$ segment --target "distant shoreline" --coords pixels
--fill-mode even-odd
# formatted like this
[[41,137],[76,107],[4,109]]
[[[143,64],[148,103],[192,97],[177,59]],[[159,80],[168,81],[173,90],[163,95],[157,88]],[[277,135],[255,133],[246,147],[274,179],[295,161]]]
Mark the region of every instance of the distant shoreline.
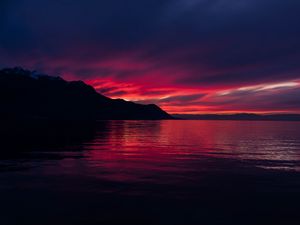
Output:
[[244,121],[300,121],[300,114],[277,114],[267,115],[251,114],[244,113],[240,114],[230,114],[226,115],[214,114],[175,114],[171,115],[178,119],[187,120],[223,120]]

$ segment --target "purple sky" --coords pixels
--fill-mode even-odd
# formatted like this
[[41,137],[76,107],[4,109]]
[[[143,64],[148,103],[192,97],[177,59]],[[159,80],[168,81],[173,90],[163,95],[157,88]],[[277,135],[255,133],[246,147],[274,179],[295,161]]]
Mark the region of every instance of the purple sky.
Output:
[[107,1],[95,0],[2,0],[0,4],[0,67],[20,66],[54,75],[59,75],[67,79],[81,79],[91,84],[100,92],[110,97],[131,100],[143,103],[156,103],[171,113],[244,112],[300,112],[300,1],[292,0],[137,0],[111,0]]

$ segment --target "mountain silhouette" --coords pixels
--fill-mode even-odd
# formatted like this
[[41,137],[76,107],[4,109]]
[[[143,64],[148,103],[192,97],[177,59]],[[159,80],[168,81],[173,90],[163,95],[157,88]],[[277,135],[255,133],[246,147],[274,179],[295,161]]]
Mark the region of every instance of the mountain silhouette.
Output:
[[0,69],[0,114],[2,117],[35,118],[58,119],[107,120],[150,120],[173,119],[170,115],[154,104],[146,105],[138,104],[120,99],[112,99],[97,93],[92,86],[88,85],[81,81],[67,81],[59,77],[54,77],[46,75],[16,67],[17,68]]

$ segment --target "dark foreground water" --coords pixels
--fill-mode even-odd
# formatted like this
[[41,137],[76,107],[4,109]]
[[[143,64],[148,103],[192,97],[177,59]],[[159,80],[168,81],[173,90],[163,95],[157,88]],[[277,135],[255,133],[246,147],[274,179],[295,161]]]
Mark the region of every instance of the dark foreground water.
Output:
[[29,134],[20,128],[14,127],[10,130],[17,130],[13,137],[2,134],[2,145],[0,161],[0,225],[117,225],[121,224],[136,225],[152,224],[157,225],[201,225],[228,224],[232,225],[279,224],[300,224],[300,122],[261,122],[227,121],[103,121],[91,126],[52,128],[46,131],[39,128]]

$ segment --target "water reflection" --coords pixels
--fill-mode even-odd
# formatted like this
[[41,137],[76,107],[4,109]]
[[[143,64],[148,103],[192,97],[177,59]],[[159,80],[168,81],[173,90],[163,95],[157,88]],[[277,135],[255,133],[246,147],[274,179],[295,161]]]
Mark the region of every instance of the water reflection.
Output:
[[59,124],[51,123],[30,125],[29,132],[25,132],[29,124],[9,125],[4,129],[0,129],[2,138],[1,143],[7,154],[1,156],[0,164],[4,165],[0,174],[0,199],[5,203],[0,205],[0,220],[4,225],[26,224],[35,225],[42,224],[46,225],[147,224],[179,225],[186,224],[299,224],[300,178],[299,168],[300,164],[300,123],[284,122],[206,121],[101,121],[91,124]]
[[[107,170],[109,175],[121,173],[123,171],[130,173],[135,171],[162,171],[167,170],[180,172],[184,171],[199,170],[199,166],[190,166],[196,162],[204,163],[217,158],[224,159],[230,159],[257,166],[267,168],[299,170],[300,154],[300,123],[291,122],[217,121],[99,121],[95,123],[76,123],[64,122],[56,123],[52,121],[34,122],[15,121],[15,124],[3,123],[0,130],[1,144],[5,150],[1,156],[3,166],[5,159],[19,158],[38,159],[60,159],[74,157],[83,157],[80,162],[90,169],[99,167],[103,170]],[[70,162],[63,161],[59,164],[71,169]]]
[[300,155],[300,123],[273,122],[205,121],[127,121],[120,122],[115,121],[108,122],[107,139],[103,140],[101,136],[96,136],[94,140],[86,144],[87,165],[98,166],[106,168],[110,171],[134,170],[149,171],[163,170],[167,168],[170,170],[199,170],[201,166],[191,167],[190,163],[197,161],[201,162],[218,158],[226,158],[241,161],[246,164],[251,163],[258,166],[269,166],[272,164],[274,168],[299,169]]
[[60,161],[53,167],[48,168],[47,173],[55,173],[71,175],[85,174],[96,179],[112,182],[128,182],[164,184],[189,184],[208,177],[209,173],[220,174],[236,170],[256,173],[256,168],[272,169],[294,171],[299,171],[300,161],[300,148],[299,123],[264,122],[212,121],[103,121],[98,124],[93,138],[85,141],[80,144],[82,159],[65,159]]

